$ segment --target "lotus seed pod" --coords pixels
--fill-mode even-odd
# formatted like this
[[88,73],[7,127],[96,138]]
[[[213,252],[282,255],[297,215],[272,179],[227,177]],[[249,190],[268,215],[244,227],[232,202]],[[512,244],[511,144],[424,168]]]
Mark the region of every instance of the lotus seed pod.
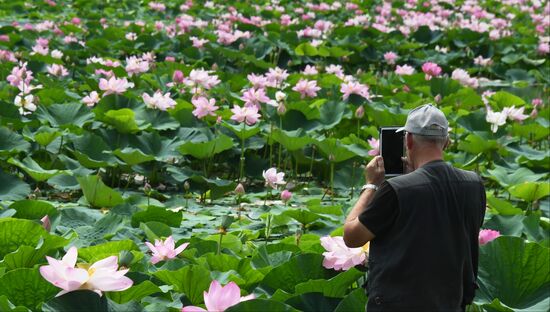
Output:
[[185,181],[183,186],[185,190],[185,191],[189,191],[190,187],[190,185],[188,181]]

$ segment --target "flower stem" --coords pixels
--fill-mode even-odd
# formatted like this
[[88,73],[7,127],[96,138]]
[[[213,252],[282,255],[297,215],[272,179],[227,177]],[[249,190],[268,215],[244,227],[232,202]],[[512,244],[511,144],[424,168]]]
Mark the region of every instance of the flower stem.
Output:
[[[244,154],[245,148],[244,143],[245,145],[244,132],[243,135],[241,138],[241,150],[240,165],[240,169],[239,182],[241,182],[243,181],[244,171],[244,166],[245,158]],[[246,123],[243,123],[243,133],[246,129]]]
[[334,162],[331,161],[330,164],[330,179],[331,197],[331,205],[334,205]]
[[220,235],[218,244],[217,255],[220,255],[221,253],[221,248],[223,237],[224,234],[222,233],[218,234]]

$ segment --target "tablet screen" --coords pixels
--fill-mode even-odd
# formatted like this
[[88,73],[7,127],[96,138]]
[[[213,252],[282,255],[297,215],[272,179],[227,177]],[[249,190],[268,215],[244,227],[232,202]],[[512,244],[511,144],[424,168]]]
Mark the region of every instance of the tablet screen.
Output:
[[394,132],[400,127],[384,127],[380,129],[380,151],[383,158],[386,176],[393,176],[400,175],[404,173],[404,168],[403,163],[401,157],[405,156],[404,155],[404,131],[398,132]]

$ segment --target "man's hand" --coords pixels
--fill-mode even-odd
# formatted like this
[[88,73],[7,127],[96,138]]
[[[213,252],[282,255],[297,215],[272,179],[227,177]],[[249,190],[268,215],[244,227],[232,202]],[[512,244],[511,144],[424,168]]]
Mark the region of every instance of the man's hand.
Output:
[[384,180],[385,176],[384,162],[382,156],[375,156],[367,165],[365,168],[365,176],[367,183],[372,184],[379,186]]

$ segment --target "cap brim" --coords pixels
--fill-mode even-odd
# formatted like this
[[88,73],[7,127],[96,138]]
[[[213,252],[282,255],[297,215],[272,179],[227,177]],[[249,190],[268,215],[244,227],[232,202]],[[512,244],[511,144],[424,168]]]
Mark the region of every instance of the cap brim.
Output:
[[398,128],[395,132],[401,132],[405,130],[405,127],[400,127],[402,128]]

